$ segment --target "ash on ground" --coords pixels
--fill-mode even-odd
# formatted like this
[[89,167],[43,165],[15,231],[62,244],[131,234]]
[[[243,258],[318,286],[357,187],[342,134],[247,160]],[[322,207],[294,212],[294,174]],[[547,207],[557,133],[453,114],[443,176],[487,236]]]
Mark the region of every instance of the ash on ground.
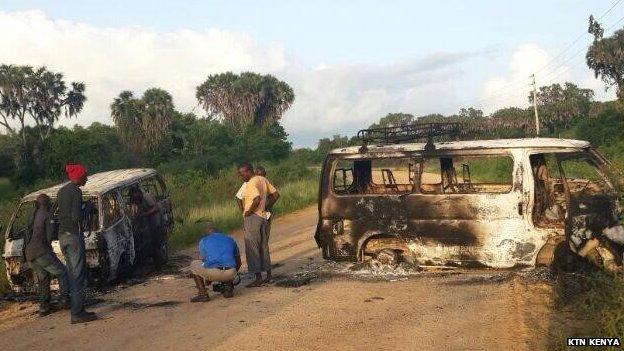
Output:
[[369,262],[355,263],[350,262],[318,261],[312,260],[299,267],[299,272],[288,276],[276,276],[275,279],[276,286],[285,287],[298,287],[310,284],[311,282],[334,278],[339,278],[354,279],[372,281],[403,281],[408,279],[413,276],[422,275],[422,270],[418,266],[403,262],[400,263],[395,267],[373,264]]
[[430,277],[434,276],[451,277],[445,283],[460,285],[486,283],[492,284],[503,283],[517,276],[527,283],[553,283],[558,275],[549,268],[544,267],[505,270],[487,269],[474,270],[460,269],[424,269],[416,265],[401,261],[397,266],[387,265],[381,265],[373,260],[364,262],[341,262],[310,259],[300,265],[296,273],[288,275],[276,276],[275,281],[276,286],[297,288],[318,281],[333,279],[352,279],[366,281],[381,281],[394,282],[407,280],[425,276]]

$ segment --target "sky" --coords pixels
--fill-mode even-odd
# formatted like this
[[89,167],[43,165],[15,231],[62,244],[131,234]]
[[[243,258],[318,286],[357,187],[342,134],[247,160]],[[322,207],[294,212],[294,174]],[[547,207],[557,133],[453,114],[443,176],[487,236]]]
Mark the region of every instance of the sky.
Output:
[[41,65],[65,74],[67,80],[85,82],[88,102],[78,118],[60,120],[61,125],[88,125],[94,121],[111,124],[109,105],[122,90],[130,90],[139,96],[149,87],[160,87],[170,92],[179,111],[205,115],[195,99],[195,90],[211,73],[252,71],[273,75],[291,85],[295,93],[295,102],[281,120],[295,147],[314,146],[318,138],[341,134],[351,135],[388,113],[403,112],[421,115],[432,113],[452,114],[464,107],[475,107],[490,113],[499,108],[511,106],[528,106],[529,76],[535,73],[538,86],[570,81],[582,87],[595,89],[597,100],[614,99],[614,89],[605,91],[605,86],[587,67],[584,60],[585,49],[592,39],[586,32],[589,14],[599,18],[608,35],[624,26],[624,0],[526,0],[354,1],[341,0],[325,1],[183,1],[68,1],[0,0],[0,64]]

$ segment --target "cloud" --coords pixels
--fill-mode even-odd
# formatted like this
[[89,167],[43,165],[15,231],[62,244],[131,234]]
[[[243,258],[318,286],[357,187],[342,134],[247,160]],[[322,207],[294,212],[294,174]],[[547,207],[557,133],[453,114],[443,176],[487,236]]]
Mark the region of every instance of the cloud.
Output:
[[[335,133],[353,132],[372,123],[387,113],[399,111],[424,114],[448,108],[448,101],[453,99],[453,83],[463,75],[460,65],[472,54],[460,53],[431,55],[419,60],[411,60],[382,64],[359,64],[323,65],[313,70],[296,70],[286,74],[292,84],[297,95],[296,102],[284,118],[284,124],[291,132],[306,134],[310,131],[323,135]],[[445,95],[444,99],[436,98]]]
[[0,12],[0,33],[10,33],[0,36],[0,63],[45,66],[52,70],[64,73],[67,79],[86,82],[88,101],[78,120],[62,120],[61,124],[70,125],[76,123],[87,125],[94,121],[111,123],[109,105],[122,90],[131,90],[138,94],[150,87],[160,87],[170,91],[179,110],[189,111],[196,107],[195,88],[210,74],[231,70],[236,72],[250,70],[262,73],[271,73],[288,82],[295,90],[296,98],[292,108],[284,116],[283,123],[297,145],[313,145],[318,138],[327,134],[351,132],[369,124],[389,112],[402,111],[424,114],[444,110],[454,96],[454,83],[463,73],[459,64],[475,54],[465,53],[438,53],[419,59],[404,60],[383,64],[320,64],[315,68],[298,64],[296,58],[286,54],[280,43],[262,43],[245,33],[210,28],[201,31],[187,30],[160,32],[145,27],[97,27],[82,23],[52,19],[39,11],[22,12]]
[[109,105],[121,90],[130,90],[139,93],[150,87],[157,86],[167,90],[173,95],[177,108],[188,111],[196,106],[195,89],[209,74],[230,70],[235,71],[252,70],[262,72],[280,71],[287,64],[283,47],[277,43],[261,44],[247,34],[217,29],[208,29],[201,31],[179,30],[164,33],[141,27],[100,28],[80,23],[51,19],[39,11],[0,13],[0,58],[0,63],[20,64],[37,66],[44,65],[52,70],[64,73],[67,79],[86,82],[88,101],[78,120],[63,120],[63,124],[89,124],[94,121],[111,123]]
[[511,106],[529,106],[528,97],[532,90],[530,75],[535,74],[537,87],[558,83],[573,82],[580,87],[593,89],[596,93],[596,100],[610,100],[615,98],[614,91],[604,92],[604,83],[594,77],[592,72],[585,64],[584,51],[580,45],[571,50],[558,54],[552,55],[536,44],[528,43],[517,46],[511,57],[506,74],[493,77],[486,81],[477,105],[481,107],[486,113],[490,113],[498,109]]
[[[296,101],[282,120],[296,146],[313,145],[321,137],[334,134],[352,134],[390,112],[407,112],[419,115],[431,113],[455,113],[461,107],[473,106],[489,113],[506,106],[528,106],[527,97],[531,90],[529,76],[536,72],[538,86],[569,81],[576,82],[579,86],[594,89],[598,100],[614,99],[614,89],[605,92],[603,82],[595,78],[584,62],[582,41],[561,57],[534,42],[517,45],[511,55],[501,59],[508,61],[502,71],[495,74],[501,56],[490,56],[493,51],[435,53],[421,57],[381,63],[334,62],[301,64],[301,59],[276,42],[260,42],[248,33],[212,28],[197,30],[182,29],[163,32],[144,27],[99,27],[77,22],[54,19],[39,11],[0,13],[0,63],[44,65],[52,70],[64,73],[68,79],[87,83],[88,102],[78,119],[61,121],[67,126],[76,123],[87,125],[94,121],[111,123],[109,105],[122,90],[131,90],[140,95],[147,88],[156,86],[167,90],[173,95],[176,106],[183,111],[190,111],[196,108],[195,88],[210,74],[231,70],[237,72],[248,70],[273,74],[289,83],[295,89]],[[203,114],[198,107],[195,112]],[[483,75],[492,77],[484,80]]]

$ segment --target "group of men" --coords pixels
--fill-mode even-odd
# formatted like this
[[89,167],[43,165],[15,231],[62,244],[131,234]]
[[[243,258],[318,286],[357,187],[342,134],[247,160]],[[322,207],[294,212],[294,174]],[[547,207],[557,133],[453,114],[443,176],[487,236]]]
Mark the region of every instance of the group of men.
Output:
[[[31,229],[25,235],[22,256],[32,269],[37,277],[39,294],[39,316],[45,316],[51,313],[51,305],[50,282],[52,277],[57,278],[59,285],[59,307],[71,310],[71,323],[84,323],[98,319],[96,314],[85,310],[86,289],[88,280],[84,236],[85,219],[90,211],[88,204],[83,202],[83,195],[80,188],[87,183],[87,172],[85,166],[78,164],[68,164],[65,168],[69,182],[62,186],[57,193],[58,223],[53,220],[51,212],[51,199],[45,194],[38,195],[35,202],[35,212],[31,221]],[[133,214],[133,224],[136,234],[135,239],[140,239],[141,243],[135,242],[137,250],[152,255],[157,270],[162,262],[157,255],[159,240],[163,234],[160,211],[153,196],[134,185],[129,190],[129,199]],[[51,246],[51,242],[57,238],[65,260],[65,265],[58,259]]]
[[[28,231],[24,239],[23,252],[23,257],[30,265],[37,277],[40,300],[39,307],[39,316],[45,316],[51,312],[50,301],[50,282],[51,276],[57,278],[59,285],[59,302],[62,308],[71,309],[71,323],[83,323],[92,321],[98,318],[96,314],[85,310],[85,304],[87,280],[87,273],[84,238],[82,234],[81,225],[83,209],[82,192],[80,188],[87,182],[86,168],[78,164],[68,164],[65,168],[70,181],[60,188],[57,195],[58,217],[58,232],[55,230],[50,211],[51,207],[50,197],[41,193],[36,200],[36,208],[32,222],[32,230]],[[51,242],[55,233],[58,233],[58,241],[65,260],[65,265],[58,259],[51,246]]]
[[[31,229],[24,237],[23,256],[33,270],[37,278],[40,299],[39,308],[39,316],[45,316],[51,313],[50,281],[53,276],[59,282],[59,304],[62,308],[71,310],[71,323],[84,323],[98,319],[96,313],[85,311],[85,304],[87,281],[87,271],[82,223],[84,215],[82,187],[87,181],[86,168],[79,164],[68,164],[65,168],[69,181],[59,189],[57,196],[58,218],[58,231],[51,213],[51,200],[46,194],[40,194],[35,200],[36,209],[31,222]],[[243,218],[245,251],[248,270],[256,278],[246,287],[259,287],[272,282],[269,242],[271,223],[271,209],[279,198],[279,191],[267,180],[265,168],[257,167],[255,171],[251,164],[243,163],[237,167],[237,174],[243,182],[235,197]],[[201,302],[209,300],[207,288],[212,282],[219,282],[224,297],[229,298],[233,296],[234,281],[241,266],[240,252],[235,240],[228,235],[217,232],[211,223],[204,222],[206,235],[199,241],[199,260],[193,261],[190,268],[199,293],[190,301]],[[131,202],[138,207],[140,213],[145,217],[150,228],[158,225],[155,220],[150,220],[157,210],[152,200],[131,189]],[[52,249],[51,242],[57,236],[66,264],[61,262]],[[262,272],[266,274],[263,280]]]
[[[259,287],[272,282],[271,263],[269,244],[272,208],[279,198],[279,191],[266,179],[266,171],[262,166],[255,169],[248,163],[241,163],[237,169],[238,175],[243,182],[235,197],[243,218],[245,251],[248,272],[254,275],[254,280],[246,287]],[[229,298],[233,297],[234,282],[241,265],[240,253],[237,244],[233,238],[225,234],[217,232],[211,223],[205,223],[206,234],[199,242],[198,246],[199,254],[199,259],[192,262],[190,268],[198,290],[197,296],[191,298],[191,302],[202,302],[209,301],[207,286],[214,282],[218,282],[223,287],[222,292],[224,297]],[[267,274],[265,278],[261,277],[263,272]]]

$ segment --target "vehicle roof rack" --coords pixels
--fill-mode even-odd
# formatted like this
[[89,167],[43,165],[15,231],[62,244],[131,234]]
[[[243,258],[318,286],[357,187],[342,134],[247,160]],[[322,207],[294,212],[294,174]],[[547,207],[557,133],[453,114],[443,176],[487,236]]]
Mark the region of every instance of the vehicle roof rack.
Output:
[[426,141],[425,150],[435,150],[434,138],[440,140],[454,140],[460,137],[461,131],[461,124],[456,122],[441,122],[439,123],[417,123],[406,125],[387,127],[363,129],[357,133],[357,138],[362,141],[364,145],[364,150],[367,144],[392,144],[422,141]]

